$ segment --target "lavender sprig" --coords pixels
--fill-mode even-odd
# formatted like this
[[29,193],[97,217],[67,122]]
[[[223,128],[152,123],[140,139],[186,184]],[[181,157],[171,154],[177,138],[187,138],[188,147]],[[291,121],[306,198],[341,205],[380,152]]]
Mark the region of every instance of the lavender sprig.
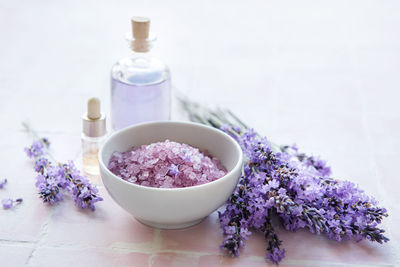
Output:
[[[19,204],[23,202],[23,200],[22,198],[18,198],[14,200],[15,199],[8,198],[2,199],[2,202],[3,209],[10,209],[14,206]],[[0,180],[0,189],[3,189],[8,182],[7,178],[2,180]]]
[[284,258],[285,254],[285,250],[280,248],[282,241],[280,240],[275,232],[271,222],[271,214],[272,210],[269,210],[263,227],[262,230],[266,239],[268,243],[266,255],[266,258],[273,262],[273,263],[278,264]]
[[239,256],[240,254],[239,250],[244,244],[244,240],[248,240],[248,236],[252,233],[249,231],[250,219],[250,213],[247,209],[248,204],[247,199],[246,185],[245,177],[241,176],[240,180],[237,188],[228,201],[229,204],[223,213],[219,212],[219,220],[225,236],[225,238],[221,246],[222,249],[226,251],[232,256]]
[[[61,201],[66,193],[70,193],[74,199],[75,205],[83,209],[95,210],[95,203],[103,200],[98,193],[98,189],[90,183],[86,177],[81,174],[72,161],[65,164],[57,163],[54,159],[48,151],[50,144],[49,140],[46,138],[39,138],[36,133],[32,131],[28,125],[24,124],[25,128],[36,138],[30,147],[25,148],[25,151],[28,157],[35,159],[34,171],[38,173],[36,180],[36,186],[38,190],[39,197],[43,200],[44,203],[54,204]],[[49,158],[53,158],[50,162]]]
[[62,164],[65,171],[65,177],[69,183],[69,191],[73,194],[75,204],[79,207],[83,209],[89,209],[93,211],[95,210],[95,203],[103,200],[98,194],[98,189],[89,182],[85,177],[81,175],[79,170],[74,165],[73,161],[69,161],[68,164]]
[[10,198],[5,198],[7,199],[3,199],[2,202],[3,209],[10,209],[14,206],[19,204],[23,202],[23,199],[22,198],[18,198],[14,200]]

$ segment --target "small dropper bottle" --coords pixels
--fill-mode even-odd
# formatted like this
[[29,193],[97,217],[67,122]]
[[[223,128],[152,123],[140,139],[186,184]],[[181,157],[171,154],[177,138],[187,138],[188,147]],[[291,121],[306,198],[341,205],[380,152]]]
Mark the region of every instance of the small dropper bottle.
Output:
[[106,119],[105,114],[100,112],[100,100],[97,98],[89,98],[87,105],[87,112],[83,114],[82,119],[82,123],[83,129],[81,137],[82,143],[83,170],[86,174],[95,176],[99,175],[98,154],[99,149],[105,139],[106,135]]

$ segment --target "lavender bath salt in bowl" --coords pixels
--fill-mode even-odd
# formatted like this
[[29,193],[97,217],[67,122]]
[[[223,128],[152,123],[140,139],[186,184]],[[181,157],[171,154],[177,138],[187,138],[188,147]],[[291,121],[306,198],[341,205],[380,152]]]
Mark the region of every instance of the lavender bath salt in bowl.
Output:
[[[108,138],[99,153],[100,172],[104,184],[111,197],[124,209],[141,222],[150,226],[167,229],[175,229],[187,227],[197,223],[221,206],[227,200],[234,189],[241,174],[242,162],[242,150],[235,140],[221,131],[199,124],[187,122],[150,122],[129,127],[116,132]],[[126,152],[135,147],[139,149],[144,146],[156,143],[167,141],[177,148],[185,150],[185,144],[201,151],[207,151],[205,155],[209,157],[219,169],[211,169],[213,177],[202,177],[197,174],[196,179],[202,180],[199,185],[192,185],[184,181],[177,186],[186,186],[176,188],[172,183],[152,183],[156,180],[148,180],[151,185],[146,183],[142,185],[143,177],[136,184],[135,179],[127,181],[127,177],[123,179],[108,169],[109,162],[115,152]],[[173,165],[166,173],[170,177],[175,177]],[[222,177],[218,178],[218,170],[223,171]],[[144,168],[140,175],[147,174]],[[179,160],[176,165],[181,166]],[[211,174],[205,171],[206,176]],[[187,178],[192,174],[188,173]],[[194,169],[189,169],[195,173]]]
[[129,182],[144,186],[163,188],[179,188],[193,186],[211,182],[225,176],[227,172],[225,168],[218,159],[209,155],[208,151],[203,151],[186,144],[182,144],[168,140],[138,147],[133,147],[127,151],[123,152],[115,151],[109,161],[108,168],[112,173]]

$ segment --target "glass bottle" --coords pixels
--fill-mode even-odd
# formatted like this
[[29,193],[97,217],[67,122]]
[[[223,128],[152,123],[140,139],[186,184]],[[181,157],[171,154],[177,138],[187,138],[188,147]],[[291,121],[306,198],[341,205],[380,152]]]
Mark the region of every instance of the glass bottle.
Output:
[[169,69],[162,61],[152,56],[149,52],[153,43],[156,38],[149,38],[149,31],[150,19],[141,17],[135,17],[131,19],[132,25],[133,38],[128,38],[133,53],[130,57],[119,60],[112,68],[111,73],[111,114],[112,128],[116,130],[142,122],[149,121],[170,120],[171,92],[171,82]]
[[98,160],[98,152],[101,146],[106,138],[106,119],[105,114],[100,112],[100,102],[98,98],[90,98],[88,102],[87,112],[83,114],[82,119],[82,124],[83,128],[81,136],[82,146],[82,156],[83,170],[86,174],[94,176],[98,176],[100,174]]

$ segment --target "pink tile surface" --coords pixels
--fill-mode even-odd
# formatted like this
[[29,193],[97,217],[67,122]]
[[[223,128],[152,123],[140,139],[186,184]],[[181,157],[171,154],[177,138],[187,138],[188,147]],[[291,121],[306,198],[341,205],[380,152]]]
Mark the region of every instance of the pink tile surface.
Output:
[[161,232],[162,242],[161,249],[166,250],[171,250],[194,251],[212,253],[218,252],[220,243],[222,242],[222,233],[219,228],[218,217],[216,211],[199,224],[189,228],[184,229],[172,230],[162,230]]
[[344,241],[340,243],[330,240],[323,236],[317,236],[305,231],[300,231],[296,233],[292,233],[283,230],[278,233],[280,237],[284,242],[284,246],[286,250],[286,261],[300,261],[304,259],[316,262],[326,262],[342,264],[365,264],[388,265],[393,264],[391,252],[388,248],[391,246],[387,244],[383,245],[370,243],[365,241],[358,243],[351,241]]
[[400,140],[399,136],[400,128],[400,114],[377,114],[373,113],[368,115],[367,119],[370,132],[372,140],[372,149],[378,157],[383,156],[400,156],[400,152],[398,148],[400,147]]
[[118,267],[127,266],[144,267],[149,266],[150,256],[149,254],[130,252],[121,252],[109,251],[102,249],[97,249],[89,248],[91,249],[81,248],[83,249],[73,248],[62,249],[54,248],[39,248],[34,252],[34,256],[29,262],[30,266],[73,266],[97,266],[101,267],[114,266]]
[[[400,209],[398,203],[400,144],[400,76],[399,2],[394,0],[380,1],[313,1],[310,6],[295,0],[284,1],[209,1],[156,1],[151,5],[142,0],[115,2],[102,0],[94,1],[22,1],[2,1],[0,11],[0,59],[0,179],[7,178],[9,183],[0,193],[0,199],[7,197],[23,197],[24,203],[11,210],[0,209],[0,266],[94,266],[183,266],[272,266],[264,260],[266,244],[261,234],[253,233],[238,259],[224,256],[219,249],[222,238],[215,212],[195,227],[179,230],[155,230],[139,223],[115,204],[101,185],[100,191],[105,200],[97,205],[97,212],[82,212],[75,207],[70,199],[52,207],[42,204],[36,193],[32,163],[23,155],[22,148],[32,140],[22,129],[21,120],[29,119],[40,134],[50,138],[55,156],[60,160],[74,159],[79,161],[81,118],[87,97],[97,96],[102,99],[104,111],[109,114],[109,69],[118,58],[130,54],[123,39],[133,10],[152,17],[152,27],[160,39],[154,47],[171,68],[174,86],[197,101],[229,107],[248,124],[275,142],[285,144],[297,143],[304,152],[320,155],[332,166],[334,176],[353,181],[388,208],[390,216],[382,223],[392,241],[384,245],[348,242],[337,243],[304,231],[292,233],[277,229],[287,255],[281,266],[400,266]],[[187,118],[174,102],[173,119]]]
[[0,142],[0,162],[3,162],[0,173],[0,179],[7,178],[8,182],[4,188],[0,192],[0,199],[7,198],[23,198],[23,203],[10,210],[4,210],[0,207],[0,240],[36,241],[40,235],[42,227],[48,218],[49,214],[49,209],[41,203],[37,196],[36,190],[32,190],[35,182],[34,178],[35,176],[32,170],[33,166],[31,162],[27,160],[24,154],[23,149],[25,143],[31,142],[31,138],[28,138],[26,134],[22,133],[18,133],[7,136],[4,132],[0,132],[0,138],[8,142]]
[[[286,252],[285,259],[281,262],[284,264],[291,264],[299,261],[318,262],[342,264],[367,264],[388,265],[393,264],[392,253],[388,244],[382,246],[378,244],[373,244],[365,241],[358,243],[350,241],[346,241],[339,243],[335,241],[329,240],[325,237],[312,234],[304,230],[293,233],[277,227],[277,231],[279,238],[283,241],[282,245]],[[250,237],[241,253],[240,259],[234,259],[239,262],[244,258],[250,258],[257,257],[259,260],[265,257],[267,245],[261,232],[254,232]]]
[[50,245],[86,245],[98,247],[124,247],[139,246],[151,247],[154,237],[154,230],[138,222],[129,214],[120,208],[111,198],[103,187],[100,187],[100,193],[104,200],[98,204],[95,212],[87,211],[84,212],[75,207],[71,200],[65,203],[61,203],[53,212],[50,221],[47,226],[47,233],[43,240]]
[[[224,266],[232,266],[236,267],[247,266],[258,267],[273,266],[277,266],[275,265],[270,263],[261,258],[247,257],[243,257],[239,259],[223,255],[207,255],[205,256],[201,256],[199,259],[199,265],[197,266],[207,266],[211,267]],[[299,264],[290,264],[283,262],[278,265],[281,266],[287,267],[294,266],[299,266]]]
[[398,168],[397,164],[393,164],[393,161],[400,161],[400,154],[395,156],[382,156],[377,159],[377,165],[378,173],[380,176],[380,183],[382,188],[386,194],[385,199],[391,204],[395,204],[391,200],[399,199],[398,198],[399,189],[400,185],[400,180],[394,179],[398,174]]
[[38,198],[35,190],[34,189],[34,183],[29,183],[24,187],[20,185],[13,184],[14,179],[8,179],[7,189],[0,192],[0,199],[7,198],[14,198],[23,197],[23,203],[8,210],[4,210],[0,207],[0,219],[1,223],[0,232],[0,239],[5,240],[32,241],[38,240],[43,230],[43,227],[48,219],[50,211],[48,207],[44,206]]
[[10,245],[1,244],[0,247],[0,265],[3,267],[9,267],[22,266],[26,264],[33,250],[33,248],[15,245]]
[[156,255],[155,255],[153,259],[152,260],[152,265],[150,266],[157,267],[176,267],[195,266],[199,266],[199,256],[197,255],[193,255],[169,253],[160,253]]

